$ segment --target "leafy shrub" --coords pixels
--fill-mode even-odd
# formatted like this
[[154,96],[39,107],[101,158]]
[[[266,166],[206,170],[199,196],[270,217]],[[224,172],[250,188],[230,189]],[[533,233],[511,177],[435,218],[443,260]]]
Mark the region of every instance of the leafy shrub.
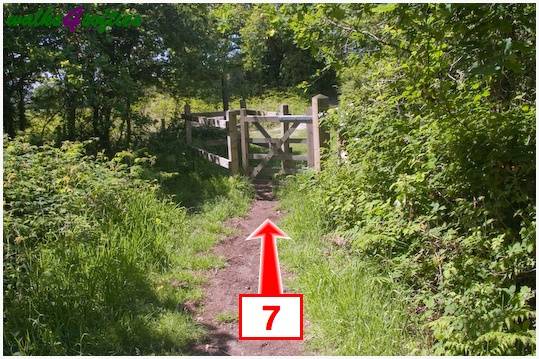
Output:
[[305,314],[309,323],[306,345],[316,353],[327,355],[391,355],[422,354],[426,344],[422,331],[418,329],[409,313],[410,308],[407,302],[405,288],[394,281],[390,280],[376,262],[357,255],[350,255],[349,239],[334,233],[328,233],[327,213],[321,210],[320,202],[326,195],[320,186],[313,186],[312,174],[306,173],[285,179],[285,185],[278,191],[282,208],[287,213],[281,224],[292,239],[279,242],[279,251],[284,263],[294,274],[290,284],[293,290],[305,294]]
[[[535,37],[534,27],[535,8],[524,6],[461,6],[443,5],[374,7],[379,19],[365,6],[328,6],[317,6],[309,16],[297,16],[298,26],[312,25],[309,31],[298,31],[298,39],[315,48],[313,39],[331,44],[322,54],[328,62],[340,61],[341,94],[339,107],[329,111],[323,122],[336,136],[325,162],[325,170],[304,184],[322,193],[319,207],[326,230],[340,232],[351,238],[350,245],[357,255],[377,259],[384,268],[391,268],[391,277],[411,287],[416,310],[431,330],[435,353],[441,354],[531,354],[535,352],[535,243],[536,129],[535,84],[533,80]],[[370,46],[364,35],[372,31],[384,40]],[[345,41],[361,50],[360,55],[340,49]],[[333,158],[338,145],[348,154],[346,160]],[[499,32],[498,20],[506,27]],[[344,24],[343,28],[335,28],[334,23]],[[329,26],[326,17],[334,22]]]
[[162,272],[170,267],[173,250],[188,234],[186,211],[168,200],[159,198],[156,186],[136,178],[130,171],[130,167],[120,161],[97,160],[84,155],[84,144],[65,142],[62,148],[32,146],[19,140],[4,140],[4,353],[74,354],[81,353],[114,353],[113,339],[123,325],[134,325],[126,320],[126,315],[134,315],[141,306],[156,300],[147,273]]
[[516,99],[508,106],[494,110],[483,82],[473,81],[454,92],[444,93],[443,104],[424,105],[416,111],[426,99],[399,87],[404,70],[383,59],[366,57],[363,62],[345,72],[346,83],[339,108],[330,112],[325,121],[340,137],[348,156],[345,162],[328,157],[325,170],[309,184],[324,190],[320,207],[327,227],[353,235],[352,246],[357,253],[374,257],[392,269],[392,276],[409,284],[415,290],[416,309],[430,325],[438,354],[529,354],[535,351],[535,312],[532,305],[535,291],[535,108]]

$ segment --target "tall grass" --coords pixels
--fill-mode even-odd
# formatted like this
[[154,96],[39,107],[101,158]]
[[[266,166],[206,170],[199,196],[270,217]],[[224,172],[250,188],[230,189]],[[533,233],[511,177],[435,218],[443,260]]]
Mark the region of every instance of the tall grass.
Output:
[[66,144],[61,148],[31,146],[18,140],[5,141],[4,155],[4,354],[50,355],[103,354],[192,354],[191,347],[205,336],[204,331],[194,320],[184,303],[197,303],[201,298],[199,270],[222,265],[222,261],[206,252],[226,232],[221,222],[227,217],[240,214],[248,208],[249,198],[246,184],[236,178],[220,180],[219,195],[210,203],[200,204],[197,214],[190,214],[180,204],[161,194],[158,186],[135,176],[131,168],[112,162],[85,157],[82,144]]
[[386,278],[377,264],[365,260],[350,253],[343,238],[331,233],[325,233],[315,192],[307,192],[301,185],[307,181],[308,175],[295,180],[289,180],[280,192],[281,206],[286,212],[282,225],[293,240],[280,242],[280,251],[285,267],[292,271],[293,279],[288,284],[296,291],[304,294],[306,315],[309,322],[306,338],[310,350],[323,355],[400,355],[420,352],[422,345],[416,333],[405,302],[402,298],[398,286]]

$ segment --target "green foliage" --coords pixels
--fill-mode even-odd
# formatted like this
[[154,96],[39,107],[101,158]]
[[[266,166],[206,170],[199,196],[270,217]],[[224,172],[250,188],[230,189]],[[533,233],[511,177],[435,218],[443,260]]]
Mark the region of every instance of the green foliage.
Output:
[[[133,106],[135,111],[139,111],[150,118],[156,123],[162,118],[166,119],[167,125],[175,121],[174,125],[182,126],[178,114],[183,111],[183,104],[189,104],[191,112],[205,112],[222,111],[222,103],[208,98],[200,98],[194,97],[173,99],[170,95],[149,91],[145,100],[140,102]],[[288,104],[290,112],[294,114],[303,114],[305,110],[310,104],[310,97],[298,91],[285,88],[269,90],[257,95],[250,96],[245,98],[248,108],[266,111],[277,111],[281,104]],[[230,100],[230,109],[240,109],[240,97],[232,97]],[[181,141],[174,144],[182,147]]]
[[268,4],[245,4],[239,5],[221,4],[212,8],[212,14],[215,19],[217,31],[221,36],[221,40],[226,51],[223,55],[223,60],[228,65],[227,72],[231,95],[243,97],[256,96],[268,90],[279,88],[290,88],[300,90],[306,93],[313,93],[333,91],[332,85],[335,81],[335,72],[325,67],[307,50],[303,49],[296,44],[287,20],[280,15],[280,5]]
[[[320,4],[314,7],[291,8],[298,41],[315,50],[322,50],[318,55],[338,68],[342,86],[339,108],[330,111],[323,121],[338,137],[347,155],[345,160],[327,156],[324,171],[304,185],[321,193],[319,209],[325,230],[335,230],[351,238],[350,245],[356,255],[374,258],[388,268],[392,277],[413,289],[416,311],[431,330],[435,353],[439,354],[502,355],[534,354],[535,350],[535,179],[536,133],[535,86],[531,70],[535,65],[534,47],[535,7],[525,5],[420,5],[374,6]],[[362,54],[341,52],[344,41],[351,48],[358,48]],[[338,149],[335,141],[328,155]]]
[[[145,90],[156,87],[163,88],[175,97],[199,94],[215,86],[213,79],[207,76],[211,65],[215,64],[215,47],[211,38],[212,28],[206,5],[187,4],[177,5],[171,4],[149,5],[139,4],[84,4],[84,15],[103,15],[108,12],[131,13],[141,18],[141,25],[136,27],[107,27],[104,32],[78,27],[74,35],[62,26],[56,28],[6,27],[6,43],[4,77],[6,112],[5,121],[10,138],[15,135],[15,124],[23,132],[29,125],[25,118],[27,97],[31,99],[33,109],[43,113],[58,113],[62,120],[56,130],[59,140],[82,140],[98,136],[100,146],[111,155],[118,149],[129,148],[132,144],[132,134],[143,126],[136,126],[139,118],[131,113],[133,104],[144,98]],[[32,13],[44,8],[43,4],[10,4],[5,6],[4,21],[8,16]],[[69,4],[62,4],[48,8],[60,18],[73,6]],[[49,89],[53,90],[55,101],[48,101]]]
[[124,151],[111,161],[87,157],[84,144],[67,142],[60,148],[34,146],[18,140],[4,141],[4,354],[147,354],[151,353],[174,354],[189,353],[189,347],[204,336],[204,330],[196,324],[188,312],[177,310],[184,302],[201,300],[200,281],[193,271],[211,268],[222,263],[218,258],[205,254],[224,232],[221,222],[246,210],[249,202],[248,192],[243,180],[223,178],[218,198],[201,206],[200,213],[194,216],[162,194],[156,184],[139,178],[145,177],[158,156],[143,158]]
[[237,314],[233,312],[222,312],[218,314],[217,314],[216,318],[215,318],[217,322],[222,323],[234,323],[238,321]]
[[286,268],[294,273],[291,283],[293,290],[304,294],[306,315],[309,324],[307,328],[308,346],[316,353],[327,355],[399,355],[424,353],[425,343],[408,313],[409,308],[406,302],[406,294],[396,281],[390,281],[377,263],[364,258],[350,255],[349,239],[336,233],[328,232],[320,202],[325,196],[320,188],[312,187],[311,173],[294,178],[290,178],[279,193],[282,209],[287,212],[282,227],[293,239],[279,241],[279,251]]
[[[338,306],[326,311],[312,303],[316,343],[337,343],[336,353],[411,353],[402,327],[408,321],[395,314],[388,324],[369,319],[396,336],[395,342],[388,337],[359,348],[357,334],[370,335],[361,322],[353,322],[357,332],[348,332],[344,322],[368,312],[381,313],[382,298],[393,287],[374,292],[380,303],[368,302],[356,293],[374,284],[364,278],[372,274],[363,264],[367,257],[388,269],[389,282],[405,286],[419,321],[424,321],[436,354],[535,354],[536,202],[535,6],[530,4],[310,4],[258,5],[115,4],[113,9],[141,14],[141,27],[67,33],[61,29],[6,28],[4,39],[4,129],[12,139],[18,130],[26,131],[34,144],[54,140],[99,138],[99,144],[66,144],[60,149],[47,146],[38,148],[17,140],[6,144],[5,173],[4,259],[6,352],[61,354],[92,353],[133,353],[134,343],[144,342],[141,352],[182,353],[186,343],[199,337],[188,316],[165,309],[156,302],[170,303],[198,297],[194,285],[184,294],[165,289],[160,295],[148,281],[148,272],[162,282],[165,271],[172,271],[194,283],[197,279],[181,271],[218,265],[216,258],[196,256],[213,244],[222,228],[214,222],[247,210],[250,188],[243,178],[226,178],[225,172],[191,156],[182,140],[178,106],[190,102],[193,111],[221,110],[221,100],[232,97],[231,107],[238,107],[238,98],[245,98],[249,107],[275,111],[279,104],[288,102],[293,113],[302,113],[308,102],[294,90],[332,92],[336,73],[339,79],[340,105],[323,116],[323,124],[339,139],[326,154],[324,172],[299,179],[303,191],[317,200],[297,206],[288,225],[311,239],[289,259],[309,269],[299,282],[325,305],[333,296],[320,292],[312,273],[320,273],[337,294]],[[347,238],[346,250],[329,248],[316,231],[299,226],[315,218],[317,230]],[[36,4],[12,4],[4,6],[4,16],[36,10]],[[95,152],[96,147],[106,149],[111,161],[89,159],[83,152]],[[93,4],[85,7],[98,14],[110,5]],[[159,119],[166,119],[169,130],[157,132]],[[285,94],[266,90],[285,86],[294,87]],[[336,160],[331,154],[343,149],[347,158]]]
[[[278,111],[279,106],[282,104],[288,104],[290,113],[295,114],[304,114],[307,107],[310,106],[310,97],[300,94],[291,90],[269,90],[257,96],[253,96],[246,98],[246,104],[249,109],[253,109],[267,111]],[[231,102],[231,108],[239,108],[239,99],[233,99]]]

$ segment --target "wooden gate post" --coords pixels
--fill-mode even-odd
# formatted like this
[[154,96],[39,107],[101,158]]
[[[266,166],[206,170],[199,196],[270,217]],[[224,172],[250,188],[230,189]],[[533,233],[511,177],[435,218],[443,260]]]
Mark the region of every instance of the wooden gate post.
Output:
[[[313,135],[313,126],[312,122],[308,122],[307,124],[306,122],[307,139],[307,143],[308,167],[314,168],[314,156]],[[309,107],[307,107],[305,111],[305,115],[312,116],[312,109],[309,105]]]
[[[286,104],[281,104],[279,107],[279,111],[280,115],[288,115],[290,114],[289,110],[289,106]],[[290,153],[290,143],[288,139],[282,144],[282,150],[285,155]],[[285,174],[290,166],[290,161],[283,159],[281,164],[283,173],[284,172]],[[282,132],[281,134],[283,137],[288,130],[289,128],[289,123],[287,122],[283,122],[282,125]],[[271,145],[270,143],[270,147],[271,149]]]
[[329,107],[328,97],[321,94],[312,97],[312,112],[313,142],[314,167],[316,171],[321,171],[321,148],[327,146],[329,139],[329,134],[324,129],[320,127],[319,116],[320,113],[327,110]]
[[228,121],[228,130],[227,141],[229,164],[229,169],[232,175],[239,174],[239,164],[238,141],[237,114],[230,111],[226,111],[225,114],[226,118]]
[[[240,126],[241,134],[240,132],[241,140],[242,164],[242,168],[244,175],[249,176],[249,124],[250,123],[246,122],[247,110],[244,106],[240,110]],[[242,105],[246,105],[243,102]]]
[[187,145],[191,145],[192,143],[192,127],[190,115],[191,111],[190,112],[190,107],[187,103],[184,107],[185,130],[186,137],[186,141]]

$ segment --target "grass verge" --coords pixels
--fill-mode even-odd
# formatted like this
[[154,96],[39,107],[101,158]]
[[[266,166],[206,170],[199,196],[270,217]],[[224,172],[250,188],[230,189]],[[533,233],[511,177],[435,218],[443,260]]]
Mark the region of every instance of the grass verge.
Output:
[[287,213],[282,222],[283,228],[294,239],[280,242],[280,252],[284,265],[294,275],[289,284],[296,292],[304,294],[306,317],[310,324],[307,328],[306,337],[309,350],[322,355],[399,355],[420,353],[423,345],[415,329],[399,287],[388,279],[377,265],[350,253],[344,240],[334,234],[325,233],[317,206],[316,193],[308,192],[301,187],[301,175],[299,180],[288,180],[279,193],[282,208]]

